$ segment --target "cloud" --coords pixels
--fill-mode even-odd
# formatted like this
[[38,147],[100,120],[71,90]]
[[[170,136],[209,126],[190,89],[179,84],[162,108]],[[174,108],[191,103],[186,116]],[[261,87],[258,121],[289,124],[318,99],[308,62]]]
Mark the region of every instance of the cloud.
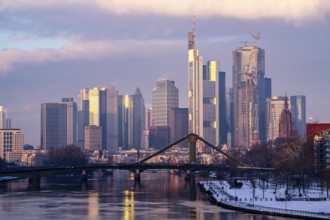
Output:
[[310,20],[317,20],[321,21],[325,19],[330,10],[330,1],[320,0],[288,0],[284,1],[274,0],[251,0],[247,1],[235,0],[206,0],[202,1],[198,0],[169,0],[165,1],[161,0],[138,0],[134,1],[130,0],[96,0],[92,1],[80,0],[28,0],[2,0],[1,9],[30,8],[42,8],[65,7],[74,7],[78,5],[93,6],[107,11],[114,14],[122,14],[127,15],[142,14],[174,16],[191,16],[194,10],[198,17],[206,17],[217,16],[232,17],[242,19],[257,19],[276,18],[295,23],[299,23]]
[[144,57],[148,57],[148,58],[157,56],[169,51],[172,53],[176,53],[179,49],[184,48],[185,42],[176,40],[171,41],[157,40],[137,41],[139,40],[114,40],[112,41],[99,41],[89,42],[83,41],[71,42],[58,49],[46,49],[48,48],[28,50],[29,51],[14,49],[6,49],[0,50],[0,73],[4,74],[12,69],[16,64],[52,62],[58,62],[64,60],[95,60],[106,59],[110,57],[114,58],[118,57],[125,58],[135,57],[139,58]]

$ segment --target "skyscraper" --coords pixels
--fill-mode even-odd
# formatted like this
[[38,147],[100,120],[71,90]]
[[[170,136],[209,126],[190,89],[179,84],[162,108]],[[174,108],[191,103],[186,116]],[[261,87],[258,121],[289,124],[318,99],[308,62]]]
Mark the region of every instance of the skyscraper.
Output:
[[[170,143],[173,143],[188,134],[188,109],[186,108],[173,108],[170,110],[169,117],[170,139]],[[185,141],[180,143],[179,142],[178,146],[185,147],[189,146],[188,145],[187,141]]]
[[0,129],[10,129],[11,127],[11,121],[8,117],[7,109],[3,106],[0,106]]
[[73,99],[74,98],[63,98],[61,103],[45,103],[41,104],[41,149],[46,150],[52,147],[64,147],[68,145],[75,144],[77,143],[76,137],[77,129],[76,122],[77,106]]
[[273,96],[272,99],[267,99],[266,104],[267,102],[267,141],[273,141],[278,137],[279,131],[279,125],[280,117],[285,105],[284,106],[286,98],[287,97],[281,96]]
[[119,100],[118,112],[119,116],[118,123],[119,129],[118,133],[119,139],[119,146],[124,149],[135,148],[141,149],[141,140],[144,128],[145,128],[145,106],[143,97],[141,92],[138,87],[133,95],[120,95],[118,100]]
[[254,144],[266,141],[266,103],[265,72],[265,51],[259,47],[253,46],[243,46],[234,51],[233,52],[233,80],[234,112],[234,145],[239,146],[249,147]]
[[202,124],[203,130],[203,137],[208,141],[214,145],[226,144],[227,129],[226,116],[225,84],[225,72],[219,72],[219,66],[217,61],[208,61],[206,65],[203,66],[203,74],[202,89],[201,93],[203,98],[203,110],[201,114],[203,118]]
[[84,127],[89,125],[89,90],[87,89],[81,89],[79,95],[78,94],[77,109],[77,134],[78,144],[82,149],[84,146]]
[[290,97],[291,107],[291,111],[293,119],[294,125],[297,135],[303,138],[307,137],[306,136],[306,97],[303,95],[295,95],[297,96],[292,96]]
[[101,126],[102,130],[102,149],[104,149],[112,151],[117,149],[118,145],[118,91],[112,86],[106,86],[102,87],[96,87],[90,90],[89,91],[89,125]]
[[136,148],[141,149],[141,140],[144,128],[145,128],[145,106],[144,99],[141,92],[139,88],[138,87],[132,97],[133,101],[133,132],[132,130],[133,136],[133,142],[132,146]]
[[169,126],[169,115],[171,108],[178,108],[179,106],[179,91],[175,85],[174,81],[172,81],[164,79],[161,79],[156,81],[156,86],[152,91],[152,126]]
[[234,132],[233,126],[234,124],[234,117],[233,106],[233,89],[228,87],[227,87],[225,92],[226,94],[226,121],[228,126],[227,129],[227,143],[226,143],[228,147],[232,147],[233,143],[233,139],[232,139]]
[[194,133],[200,136],[203,136],[203,96],[202,92],[203,88],[203,58],[198,54],[198,50],[196,49],[195,40],[195,21],[193,21],[193,25],[192,30],[188,32],[188,102],[189,132]]

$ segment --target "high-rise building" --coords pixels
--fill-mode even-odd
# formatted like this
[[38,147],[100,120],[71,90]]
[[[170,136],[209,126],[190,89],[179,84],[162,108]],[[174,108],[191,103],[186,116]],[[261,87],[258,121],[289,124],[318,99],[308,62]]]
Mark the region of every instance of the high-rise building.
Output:
[[227,128],[227,143],[226,143],[228,147],[232,147],[233,143],[233,142],[232,138],[234,133],[233,126],[234,122],[233,101],[233,89],[231,88],[226,88],[226,122],[228,127]]
[[306,136],[306,97],[303,95],[295,95],[297,96],[292,96],[290,97],[291,107],[291,111],[293,118],[294,125],[296,132],[297,135],[303,138],[307,137]]
[[141,140],[145,126],[145,109],[144,100],[141,92],[138,87],[133,95],[120,95],[118,100],[119,100],[118,112],[119,116],[118,123],[119,129],[118,133],[119,135],[119,146],[124,149],[135,148],[141,149]]
[[94,151],[97,150],[101,150],[102,142],[102,131],[101,127],[94,125],[88,125],[90,126],[85,126],[84,131],[84,150]]
[[89,89],[81,89],[79,95],[78,94],[77,109],[77,134],[78,144],[82,149],[84,146],[84,128],[89,125]]
[[[188,109],[186,108],[172,108],[170,111],[169,115],[169,119],[170,139],[170,143],[174,143],[176,141],[180,139],[188,134]],[[185,147],[189,146],[188,145],[187,141],[185,141],[180,143],[179,142],[178,146]]]
[[171,109],[174,108],[178,108],[179,106],[179,91],[175,85],[174,81],[172,81],[164,79],[161,79],[156,81],[156,86],[152,91],[152,125],[155,126],[169,126],[169,114]]
[[169,138],[170,134],[169,130],[169,126],[152,126],[151,128],[150,126],[149,139],[149,147],[151,147],[157,149],[161,149],[169,145]]
[[272,82],[270,78],[265,78],[265,87],[266,99],[271,99],[272,97],[272,87],[271,82]]
[[117,150],[118,144],[118,91],[112,86],[106,86],[102,87],[96,87],[90,90],[89,91],[89,125],[94,125],[102,127],[102,149],[113,151]]
[[76,122],[77,106],[73,99],[74,98],[63,98],[61,103],[45,103],[41,104],[41,144],[40,142],[41,149],[46,150],[52,147],[62,147],[73,144],[76,144],[77,140],[76,139],[77,129]]
[[281,114],[284,108],[286,97],[282,96],[273,96],[272,99],[268,99],[268,97],[266,101],[267,105],[267,141],[273,141],[278,137],[279,129],[279,123]]
[[194,133],[200,136],[204,136],[203,131],[203,92],[202,94],[203,88],[203,60],[202,56],[200,56],[195,44],[195,22],[194,20],[192,30],[188,32],[188,101],[189,133]]
[[[234,145],[248,147],[261,142],[266,142],[266,100],[265,61],[265,50],[255,46],[244,46],[233,51],[233,80],[234,112]],[[270,86],[267,80],[268,87]]]
[[24,142],[24,133],[20,130],[22,129],[0,129],[0,158],[4,159],[5,161],[10,162],[16,161],[20,159],[22,155]]
[[219,93],[217,102],[218,104],[217,105],[219,109],[219,123],[218,121],[219,129],[219,145],[227,144],[227,140],[228,126],[229,128],[228,123],[226,117],[227,115],[226,110],[227,112],[226,91],[226,73],[221,71],[217,74],[219,74],[218,81],[219,81],[218,86],[219,84]]
[[279,123],[279,130],[278,137],[281,138],[290,138],[294,137],[294,126],[291,112],[289,109],[288,99],[289,98],[285,97],[284,108],[281,113]]
[[117,151],[118,149],[118,134],[119,130],[118,125],[118,92],[113,86],[109,86],[105,88],[104,87],[106,97],[105,99],[106,103],[105,107],[105,111],[103,115],[103,119],[104,117],[106,122],[105,124],[106,128],[104,132],[103,130],[102,136],[102,140],[106,143],[106,149],[112,151]]
[[146,111],[145,120],[145,130],[149,130],[152,125],[152,108],[148,108]]
[[144,128],[145,128],[145,106],[144,99],[141,92],[139,88],[138,87],[132,97],[133,101],[133,132],[132,130],[133,136],[133,141],[132,146],[135,148],[141,149],[141,140]]
[[11,121],[8,117],[7,109],[3,106],[0,106],[0,129],[10,129],[11,127]]
[[203,66],[203,74],[202,89],[201,93],[203,98],[203,110],[201,115],[203,116],[202,127],[203,125],[203,137],[212,144],[217,146],[226,143],[227,135],[226,110],[225,85],[225,72],[219,72],[219,66],[217,61],[208,61],[206,65]]

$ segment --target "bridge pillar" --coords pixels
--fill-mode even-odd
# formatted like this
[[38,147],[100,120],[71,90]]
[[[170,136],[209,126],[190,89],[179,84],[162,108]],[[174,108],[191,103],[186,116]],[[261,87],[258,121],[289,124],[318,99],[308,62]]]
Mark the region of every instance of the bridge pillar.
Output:
[[83,170],[81,176],[81,181],[83,182],[87,182],[88,178],[87,173],[85,170]]
[[192,134],[188,136],[189,148],[189,160],[191,164],[195,164],[196,162],[196,148],[197,136],[193,134]]
[[141,179],[140,170],[136,170],[134,173],[134,180],[137,181],[141,181]]
[[113,176],[113,169],[102,169],[103,176],[109,176],[107,175],[112,176]]
[[39,190],[40,188],[40,177],[38,173],[34,173],[33,175],[28,178],[28,182],[29,184],[28,188],[34,190]]

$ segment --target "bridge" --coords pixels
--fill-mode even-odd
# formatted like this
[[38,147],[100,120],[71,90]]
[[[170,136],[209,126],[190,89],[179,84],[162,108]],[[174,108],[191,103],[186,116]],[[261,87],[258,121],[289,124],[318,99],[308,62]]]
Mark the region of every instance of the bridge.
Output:
[[[87,182],[87,172],[98,170],[128,170],[135,173],[135,180],[140,180],[140,173],[146,170],[150,170],[154,169],[159,170],[177,170],[188,171],[191,179],[195,179],[195,171],[200,171],[204,170],[209,171],[224,171],[228,172],[232,171],[247,172],[264,172],[273,171],[273,169],[256,167],[249,167],[245,165],[202,138],[195,134],[189,134],[184,137],[164,148],[147,157],[140,160],[134,163],[125,163],[103,164],[96,164],[81,166],[52,166],[30,167],[21,167],[10,169],[6,169],[0,170],[0,176],[12,176],[29,178],[29,184],[36,185],[40,184],[40,177],[50,175],[61,173],[69,173],[80,172],[82,175],[82,180]],[[189,143],[189,163],[179,164],[170,164],[148,163],[144,163],[154,157],[160,154],[181,142],[187,140]],[[219,152],[232,161],[238,166],[232,167],[219,165],[205,164],[196,164],[196,144],[198,140],[215,150]]]

